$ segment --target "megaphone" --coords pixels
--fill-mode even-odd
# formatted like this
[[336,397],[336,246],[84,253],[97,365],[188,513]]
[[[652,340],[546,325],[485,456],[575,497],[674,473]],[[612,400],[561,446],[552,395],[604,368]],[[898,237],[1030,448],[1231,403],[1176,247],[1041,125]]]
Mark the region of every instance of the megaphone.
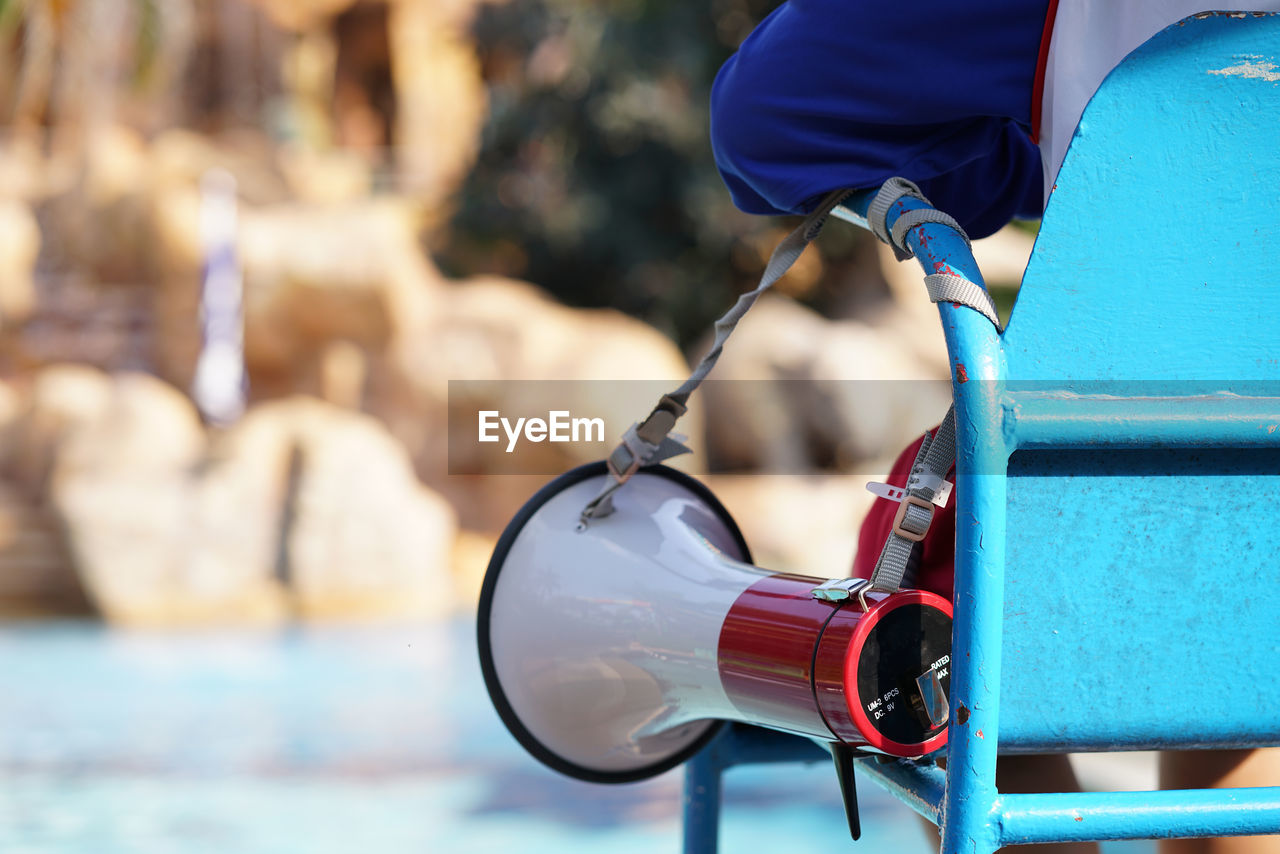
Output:
[[952,610],[949,601],[925,591],[833,596],[833,591],[856,591],[851,583],[771,572],[752,565],[747,545],[730,515],[702,483],[665,465],[640,469],[613,497],[614,512],[580,527],[579,514],[610,476],[603,462],[578,467],[546,485],[526,503],[501,535],[482,585],[477,628],[482,671],[489,694],[506,727],[529,753],[553,769],[582,780],[611,783],[646,779],[686,761],[712,738],[723,721],[744,722],[896,756],[921,756],[944,746],[946,738]]

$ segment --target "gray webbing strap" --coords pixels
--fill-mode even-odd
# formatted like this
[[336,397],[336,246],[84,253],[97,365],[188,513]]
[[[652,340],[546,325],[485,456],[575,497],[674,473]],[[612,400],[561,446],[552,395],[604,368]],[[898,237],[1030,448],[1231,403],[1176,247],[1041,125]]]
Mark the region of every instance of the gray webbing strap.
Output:
[[993,324],[999,332],[1003,332],[994,301],[987,291],[972,281],[952,273],[938,273],[925,276],[925,284],[931,301],[935,303],[946,302],[961,304],[979,312]]
[[886,227],[886,216],[892,205],[904,196],[908,196],[927,201],[916,184],[901,177],[894,177],[887,180],[872,199],[867,212],[867,221],[873,233],[879,239],[893,248],[897,261],[906,260],[911,254],[903,248],[897,240],[892,239]]
[[808,245],[821,231],[832,209],[847,197],[851,191],[841,190],[829,194],[805,220],[776,247],[756,288],[740,296],[736,302],[714,325],[715,337],[712,346],[688,378],[670,397],[686,402],[689,396],[701,383],[717,361],[725,343],[741,319],[761,295],[775,284],[793,265]]
[[[899,589],[904,581],[911,583],[912,558],[916,546],[927,534],[936,510],[935,500],[955,462],[955,406],[948,411],[934,436],[926,435],[913,464],[903,500],[900,504],[891,529],[866,589],[890,593]],[[879,191],[868,209],[868,223],[877,237],[891,246],[898,260],[905,260],[913,254],[906,247],[906,235],[912,228],[929,223],[950,227],[971,245],[961,226],[951,217],[932,208],[906,210],[896,220],[892,229],[887,228],[886,219],[891,206],[904,196],[911,196],[929,204],[916,185],[903,179],[891,179]],[[993,299],[981,286],[961,276],[948,272],[927,275],[925,282],[931,301],[958,303],[979,312],[1003,333]]]
[[[905,242],[907,233],[913,228],[927,224],[937,224],[951,228],[971,247],[971,242],[964,230],[953,217],[935,209],[914,183],[902,178],[890,178],[879,190],[869,206],[867,216],[868,224],[875,235],[893,249],[898,261],[909,259],[912,255]],[[966,306],[979,312],[1003,332],[993,300],[985,289],[973,282],[952,273],[936,273],[926,276],[925,283],[932,303],[951,302]],[[891,230],[887,226],[887,214],[892,205],[905,196],[913,197],[930,206],[926,208],[914,208],[899,215]]]
[[800,225],[784,238],[774,250],[756,288],[741,295],[735,303],[714,325],[715,337],[711,347],[681,386],[663,397],[645,420],[631,426],[606,460],[611,478],[580,514],[579,529],[584,529],[591,519],[605,516],[612,512],[611,495],[642,466],[652,465],[690,450],[669,434],[677,420],[686,410],[689,397],[703,381],[718,360],[726,342],[742,318],[762,294],[770,288],[788,271],[811,241],[820,233],[831,211],[851,193],[848,189],[829,193]]
[[947,413],[938,429],[932,436],[926,435],[914,461],[906,488],[906,495],[900,505],[890,532],[873,572],[867,589],[890,593],[897,591],[905,581],[911,583],[915,580],[907,576],[914,548],[925,537],[937,508],[933,503],[955,460],[955,433],[954,406]]
[[[905,244],[906,233],[912,228],[926,224],[939,224],[952,228],[971,248],[971,241],[955,219],[946,213],[931,207],[911,209],[904,212],[897,218],[890,232],[890,242],[896,253],[904,253],[907,258],[911,255]],[[905,260],[902,256],[897,260]]]

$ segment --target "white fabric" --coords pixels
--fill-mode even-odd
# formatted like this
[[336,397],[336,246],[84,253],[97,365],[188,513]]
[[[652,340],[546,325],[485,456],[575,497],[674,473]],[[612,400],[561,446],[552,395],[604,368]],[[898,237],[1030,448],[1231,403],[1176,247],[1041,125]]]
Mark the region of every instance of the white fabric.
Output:
[[[1108,74],[1130,53],[1163,29],[1191,15],[1214,8],[1203,0],[1059,0],[1046,63],[1039,134],[1045,176],[1044,199],[1048,199],[1069,144],[1086,105]],[[1280,0],[1252,0],[1248,4],[1250,11],[1280,11]]]

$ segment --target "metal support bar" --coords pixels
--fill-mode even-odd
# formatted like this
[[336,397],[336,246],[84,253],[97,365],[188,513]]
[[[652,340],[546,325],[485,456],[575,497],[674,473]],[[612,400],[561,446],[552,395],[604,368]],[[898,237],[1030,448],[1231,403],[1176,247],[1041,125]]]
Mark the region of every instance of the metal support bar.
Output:
[[720,764],[710,745],[687,762],[685,770],[683,816],[683,854],[701,854],[718,851],[718,835],[723,765]]
[[1004,794],[998,800],[1001,844],[1031,844],[1047,842],[1151,838],[1230,836],[1280,833],[1280,787],[1261,788],[1088,793]]
[[1084,446],[1149,447],[1211,446],[1230,447],[1280,446],[1280,397],[1239,395],[1224,392],[1190,396],[1120,396],[1108,394],[1077,394],[1065,391],[1015,390],[1006,388],[1004,400],[1004,431],[1015,437],[1019,448]]
[[934,764],[921,764],[906,760],[885,761],[878,757],[863,757],[858,760],[860,771],[872,778],[891,794],[922,816],[936,824],[940,821],[941,806],[945,790],[945,773]]
[[[1000,846],[990,818],[998,795],[994,783],[998,737],[998,691],[1001,657],[1004,550],[1006,511],[1005,475],[1010,448],[1005,444],[1003,431],[989,429],[1001,423],[1005,361],[999,333],[988,319],[974,310],[942,301],[938,309],[950,359],[957,429],[957,518],[968,520],[957,528],[957,542],[953,647],[967,652],[953,658],[948,756],[948,788],[943,797],[943,851],[988,854]],[[926,224],[908,230],[905,243],[926,274],[953,273],[985,287],[971,250],[959,233],[944,225]],[[874,191],[850,196],[833,214],[862,226]],[[917,199],[905,197],[891,205],[886,218],[889,230],[904,211],[927,206]]]
[[830,761],[829,751],[807,738],[735,723],[727,725],[711,743],[686,763],[683,811],[683,854],[713,854],[717,851],[719,819],[722,797],[722,776],[724,771],[737,765],[794,762]]

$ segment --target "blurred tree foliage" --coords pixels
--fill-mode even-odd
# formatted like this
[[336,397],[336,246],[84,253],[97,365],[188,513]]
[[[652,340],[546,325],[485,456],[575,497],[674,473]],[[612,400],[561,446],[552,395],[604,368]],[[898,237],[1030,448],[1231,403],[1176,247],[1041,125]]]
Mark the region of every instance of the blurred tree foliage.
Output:
[[530,279],[573,306],[612,306],[644,319],[686,344],[701,333],[761,269],[760,249],[777,223],[735,212],[715,169],[708,137],[708,94],[717,69],[777,0],[519,0],[484,8],[473,27],[490,96],[490,117],[477,163],[436,253],[445,270],[454,273],[494,272]]

